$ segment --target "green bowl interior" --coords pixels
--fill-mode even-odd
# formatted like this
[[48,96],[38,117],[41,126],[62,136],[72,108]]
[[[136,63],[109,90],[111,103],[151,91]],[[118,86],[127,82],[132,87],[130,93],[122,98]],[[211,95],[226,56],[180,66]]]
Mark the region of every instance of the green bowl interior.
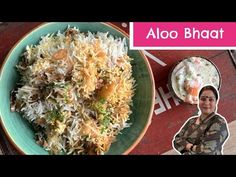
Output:
[[[44,149],[37,144],[34,139],[34,134],[30,125],[26,120],[22,118],[20,114],[10,111],[10,91],[14,88],[19,80],[19,76],[16,71],[15,67],[19,60],[22,53],[25,49],[26,45],[39,43],[40,37],[49,33],[56,33],[58,30],[63,31],[70,25],[71,27],[76,26],[83,32],[91,31],[92,32],[98,32],[96,31],[107,32],[115,36],[126,38],[127,44],[129,47],[129,39],[122,33],[116,29],[104,23],[89,23],[83,22],[79,23],[73,22],[75,23],[50,23],[44,24],[34,30],[24,37],[13,49],[9,54],[3,67],[0,77],[0,97],[1,101],[0,108],[0,115],[2,124],[7,133],[10,138],[19,149],[26,154],[49,154]],[[126,128],[117,136],[117,140],[112,144],[109,150],[106,154],[122,154],[134,144],[147,125],[150,120],[153,106],[154,94],[154,87],[152,78],[146,62],[140,52],[136,50],[129,50],[129,56],[135,59],[132,61],[133,71],[133,76],[135,79],[137,85],[133,99],[132,113],[130,117],[129,123],[133,123],[130,128]]]

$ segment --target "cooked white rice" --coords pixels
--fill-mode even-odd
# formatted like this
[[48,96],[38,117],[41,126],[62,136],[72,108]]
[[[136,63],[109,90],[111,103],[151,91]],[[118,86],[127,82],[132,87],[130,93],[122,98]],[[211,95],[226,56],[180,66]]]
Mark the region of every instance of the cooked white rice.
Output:
[[125,39],[117,38],[107,33],[97,32],[96,34],[91,32],[85,33],[80,32],[77,28],[69,28],[62,33],[59,31],[55,34],[48,34],[42,37],[39,44],[27,46],[20,62],[17,67],[21,75],[21,87],[17,88],[15,101],[16,109],[19,112],[32,124],[36,132],[36,141],[52,154],[103,154],[109,150],[111,144],[122,129],[129,126],[128,120],[131,113],[132,98],[134,94],[134,86],[135,82],[132,76],[131,58],[127,54],[127,47]]

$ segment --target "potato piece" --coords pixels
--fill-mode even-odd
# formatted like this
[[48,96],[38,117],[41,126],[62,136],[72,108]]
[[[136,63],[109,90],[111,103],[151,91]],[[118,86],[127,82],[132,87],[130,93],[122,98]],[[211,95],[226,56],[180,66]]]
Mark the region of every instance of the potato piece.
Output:
[[104,86],[102,88],[98,95],[102,98],[106,99],[107,100],[108,99],[114,94],[116,85],[115,84],[114,82],[107,84]]
[[53,54],[52,58],[56,60],[61,60],[67,57],[67,49],[59,49],[58,51]]

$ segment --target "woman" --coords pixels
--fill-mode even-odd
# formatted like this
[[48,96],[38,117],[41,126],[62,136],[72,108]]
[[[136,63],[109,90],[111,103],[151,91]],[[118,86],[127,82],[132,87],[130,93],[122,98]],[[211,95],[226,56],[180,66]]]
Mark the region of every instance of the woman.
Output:
[[204,154],[209,155],[218,154],[216,155],[222,154],[222,146],[226,141],[229,135],[229,133],[226,120],[221,115],[217,114],[217,106],[219,97],[218,92],[214,87],[209,85],[202,88],[199,93],[199,105],[200,115],[190,118],[183,126],[180,130],[175,136],[173,142],[173,146],[179,153],[187,155],[194,154]]

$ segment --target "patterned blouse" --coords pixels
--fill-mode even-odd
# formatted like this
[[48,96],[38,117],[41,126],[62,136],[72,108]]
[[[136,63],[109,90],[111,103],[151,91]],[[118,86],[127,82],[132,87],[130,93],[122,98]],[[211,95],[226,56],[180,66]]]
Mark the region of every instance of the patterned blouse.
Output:
[[[177,151],[178,151],[182,154],[188,155],[192,154],[207,155],[218,155],[222,154],[222,146],[228,137],[229,133],[226,120],[220,115],[218,114],[213,113],[209,115],[205,119],[201,120],[200,118],[200,124],[195,123],[198,117],[194,117],[188,120],[182,128],[175,136],[173,141],[173,145]],[[187,143],[192,143],[190,144],[196,145],[196,149],[194,148],[190,150],[186,150],[185,148]]]

